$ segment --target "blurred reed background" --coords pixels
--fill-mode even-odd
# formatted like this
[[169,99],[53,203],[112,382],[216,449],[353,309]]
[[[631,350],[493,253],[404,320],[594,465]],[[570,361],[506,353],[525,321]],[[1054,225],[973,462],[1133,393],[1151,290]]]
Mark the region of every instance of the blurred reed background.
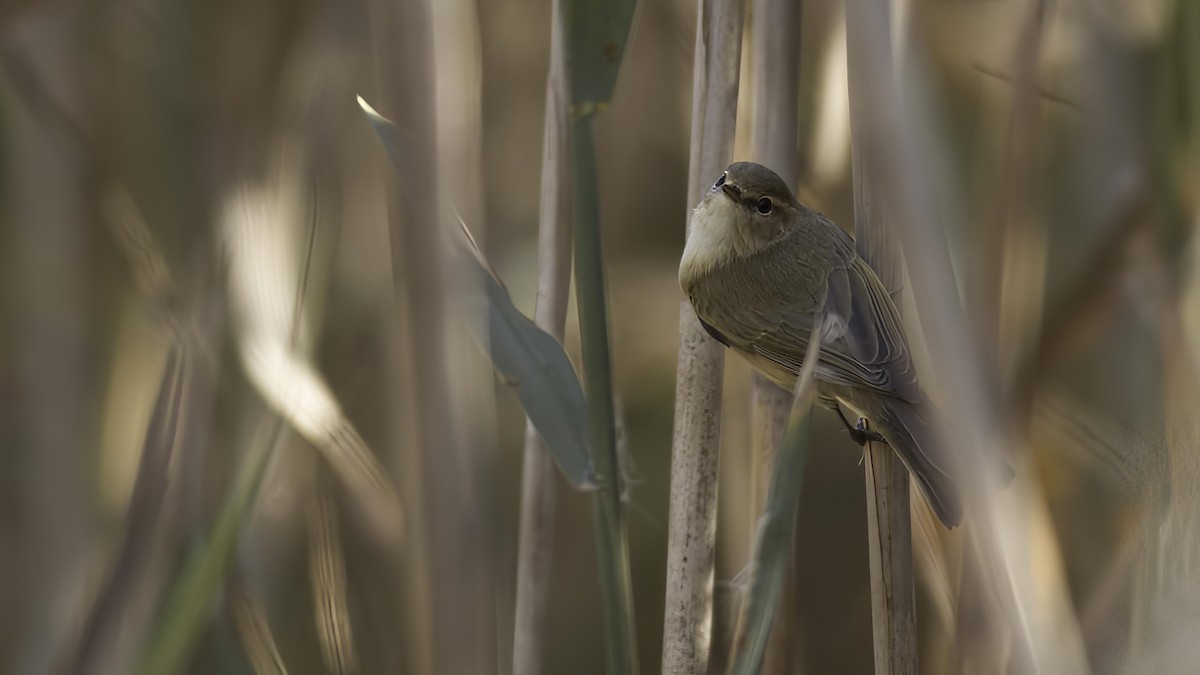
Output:
[[[518,398],[490,366],[453,304],[468,272],[441,244],[462,217],[520,310],[535,315],[551,0],[425,0],[210,2],[26,0],[0,6],[0,672],[11,673],[512,673],[525,416]],[[960,530],[913,536],[921,672],[1186,673],[1200,661],[1194,636],[1200,607],[1200,288],[1193,241],[1200,174],[1200,8],[1191,0],[894,0],[889,31],[896,98],[870,112],[883,130],[885,191],[908,267],[903,309],[924,373],[967,456],[1002,454],[1017,472],[1009,488],[976,494],[976,518]],[[689,148],[697,1],[641,0],[610,103],[593,122],[633,619],[624,618],[642,673],[661,669],[679,299],[676,272],[690,200]],[[769,661],[767,673],[873,672],[867,525],[860,453],[833,415],[814,414],[783,623],[794,657]],[[756,83],[778,82],[775,68],[798,77],[794,161],[799,198],[854,229],[846,51],[873,47],[848,39],[840,1],[794,0],[802,6],[785,34],[799,43],[799,65],[752,53],[755,3],[747,3],[734,158],[751,158]],[[554,470],[548,600],[534,673],[602,673],[623,672],[606,647],[591,501]],[[763,490],[763,458],[751,450],[750,369],[734,357],[724,367],[710,672],[723,672],[732,655]],[[396,171],[356,95],[397,123]],[[574,297],[563,340],[572,361],[582,363]]]

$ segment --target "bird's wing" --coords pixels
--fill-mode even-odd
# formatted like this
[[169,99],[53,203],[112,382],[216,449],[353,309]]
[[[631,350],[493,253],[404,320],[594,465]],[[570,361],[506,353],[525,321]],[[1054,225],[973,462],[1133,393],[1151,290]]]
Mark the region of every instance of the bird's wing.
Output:
[[[911,399],[919,395],[914,368],[907,348],[899,314],[886,290],[871,268],[855,256],[847,265],[835,268],[828,278],[824,326],[817,375],[824,380],[856,388],[864,388]],[[794,372],[799,372],[801,358],[806,349],[817,304],[807,292],[794,292],[783,302],[749,309],[759,329],[746,348]]]

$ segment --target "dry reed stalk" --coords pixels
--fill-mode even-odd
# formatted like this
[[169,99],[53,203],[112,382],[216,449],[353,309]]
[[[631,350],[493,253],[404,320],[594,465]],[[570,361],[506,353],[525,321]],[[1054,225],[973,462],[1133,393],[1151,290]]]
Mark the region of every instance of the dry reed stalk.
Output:
[[[691,675],[707,671],[711,639],[722,370],[724,362],[723,347],[706,334],[687,300],[681,302],[680,333],[673,445],[662,672],[672,675]],[[732,159],[740,68],[743,8],[738,0],[699,0],[694,64],[691,145],[689,164],[689,208],[698,202],[707,187]]]
[[[512,616],[511,593],[498,594],[502,554],[508,548],[498,526],[508,520],[499,516],[499,490],[491,487],[494,480],[487,470],[501,461],[496,412],[495,372],[487,354],[478,348],[480,341],[468,330],[459,330],[453,323],[445,335],[448,358],[444,366],[448,396],[459,424],[452,426],[454,456],[444,463],[444,479],[458,485],[458,496],[438,495],[441,507],[452,506],[446,550],[454,563],[448,574],[465,576],[457,597],[463,606],[455,610],[467,625],[475,672],[495,672],[499,669],[498,622],[508,623]],[[483,173],[482,49],[476,0],[426,0],[430,14],[431,54],[433,59],[438,209],[436,223],[442,231],[459,227],[461,220],[477,224],[474,236],[485,237]],[[450,287],[476,281],[470,268],[450,261],[445,269]],[[490,321],[490,310],[460,312],[460,323],[473,324],[482,335]]]
[[[914,675],[918,672],[909,481],[908,471],[885,443],[870,443],[864,448],[867,499],[869,556],[871,575],[872,619],[875,667],[876,673]],[[901,286],[902,268],[892,222],[884,222],[888,210],[886,197],[879,183],[882,177],[881,157],[870,127],[879,106],[889,97],[882,90],[893,83],[871,67],[891,68],[889,5],[863,0],[847,0],[846,11],[848,73],[854,186],[856,249],[875,270],[886,287],[894,291]],[[877,50],[886,56],[877,64],[866,63],[863,51],[855,47],[860,40],[885,39]]]
[[485,626],[494,606],[485,586],[484,557],[477,555],[476,543],[483,539],[476,516],[460,497],[473,491],[469,468],[461,466],[464,455],[447,375],[446,281],[448,276],[442,219],[438,204],[434,64],[430,8],[427,0],[375,1],[369,5],[381,113],[395,122],[403,141],[395,173],[389,172],[387,186],[392,268],[399,329],[393,339],[394,387],[404,404],[402,420],[393,430],[396,447],[392,467],[409,507],[412,546],[407,548],[404,587],[410,630],[404,650],[412,672],[487,673],[493,652],[484,647],[495,639]]
[[[751,74],[753,99],[751,129],[751,160],[772,168],[795,191],[800,171],[798,127],[800,64],[801,0],[754,0],[751,6]],[[753,373],[751,387],[751,512],[756,519],[763,508],[772,460],[783,438],[792,402],[792,395],[758,373]],[[763,665],[763,674],[792,673],[799,661],[798,611],[793,567],[788,576]]]
[[[562,342],[564,335],[570,284],[572,231],[570,218],[568,104],[563,67],[563,43],[558,1],[552,4],[550,62],[546,88],[539,227],[539,274],[534,316],[536,324]],[[532,423],[527,421],[523,465],[513,657],[513,675],[541,675],[545,650],[546,611],[550,587],[558,481],[556,466]]]
[[868,503],[868,547],[871,577],[872,616],[875,668],[877,673],[916,675],[918,662],[911,534],[909,477],[907,469],[887,444],[871,443],[866,449],[866,488]]
[[[994,397],[997,387],[990,370],[984,367],[971,325],[964,315],[935,200],[936,185],[922,168],[937,158],[931,134],[913,108],[922,101],[899,93],[887,46],[888,31],[874,2],[858,1],[854,13],[865,30],[858,39],[850,38],[869,75],[887,85],[873,89],[880,103],[870,107],[865,134],[855,136],[878,154],[879,186],[908,262],[908,276],[930,353],[937,355],[939,367],[932,374],[945,393],[944,438],[956,451],[945,455],[961,486],[974,550],[979,556],[981,581],[997,594],[999,614],[1013,632],[1012,661],[1009,667],[1022,672],[1081,672],[1086,669],[1075,623],[1061,588],[1053,586],[1060,571],[1056,549],[1029,463],[1021,453],[1013,457],[1014,479],[1000,492],[1001,471],[995,469],[1012,439]],[[906,91],[919,89],[922,70],[906,65]]]

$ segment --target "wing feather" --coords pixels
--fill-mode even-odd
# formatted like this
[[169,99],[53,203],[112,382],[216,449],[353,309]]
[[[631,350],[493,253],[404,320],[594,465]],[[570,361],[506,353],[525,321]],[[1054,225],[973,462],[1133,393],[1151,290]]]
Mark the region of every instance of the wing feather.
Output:
[[[855,257],[848,266],[833,270],[828,279],[828,295],[817,376],[827,381],[852,387],[872,389],[887,394],[915,400],[918,390],[899,315],[885,288],[865,261]],[[749,350],[793,372],[799,372],[812,326],[813,303],[804,300],[775,306],[766,311],[756,311],[759,329],[746,346]]]

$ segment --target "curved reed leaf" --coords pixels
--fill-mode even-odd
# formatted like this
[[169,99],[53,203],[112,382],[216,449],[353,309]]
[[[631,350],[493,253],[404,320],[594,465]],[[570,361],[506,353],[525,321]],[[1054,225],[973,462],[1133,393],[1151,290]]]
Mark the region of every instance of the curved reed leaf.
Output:
[[[477,339],[489,341],[493,365],[515,391],[529,417],[567,479],[577,487],[595,487],[595,473],[588,449],[589,421],[586,401],[579,381],[566,354],[557,340],[516,309],[507,291],[495,277],[489,274],[481,274],[488,304],[488,335],[475,335]],[[467,322],[467,326],[478,327],[474,322]]]
[[[469,289],[459,289],[458,308],[473,316],[486,312],[487,322],[463,321],[481,345],[487,345],[492,364],[507,384],[513,387],[527,414],[566,478],[577,488],[595,487],[595,474],[588,448],[590,423],[582,387],[569,359],[558,340],[538,326],[515,307],[507,290],[489,266],[463,224],[464,237],[456,238],[456,250],[466,262],[477,269],[480,284]],[[406,171],[402,162],[404,139],[397,127],[359,96],[358,101],[398,173]],[[488,334],[481,334],[485,325]]]
[[611,98],[626,44],[630,35],[633,17],[637,4],[636,0],[564,0],[561,5],[566,41],[566,61],[571,103],[578,110],[585,106],[593,110],[595,104],[603,104]]

